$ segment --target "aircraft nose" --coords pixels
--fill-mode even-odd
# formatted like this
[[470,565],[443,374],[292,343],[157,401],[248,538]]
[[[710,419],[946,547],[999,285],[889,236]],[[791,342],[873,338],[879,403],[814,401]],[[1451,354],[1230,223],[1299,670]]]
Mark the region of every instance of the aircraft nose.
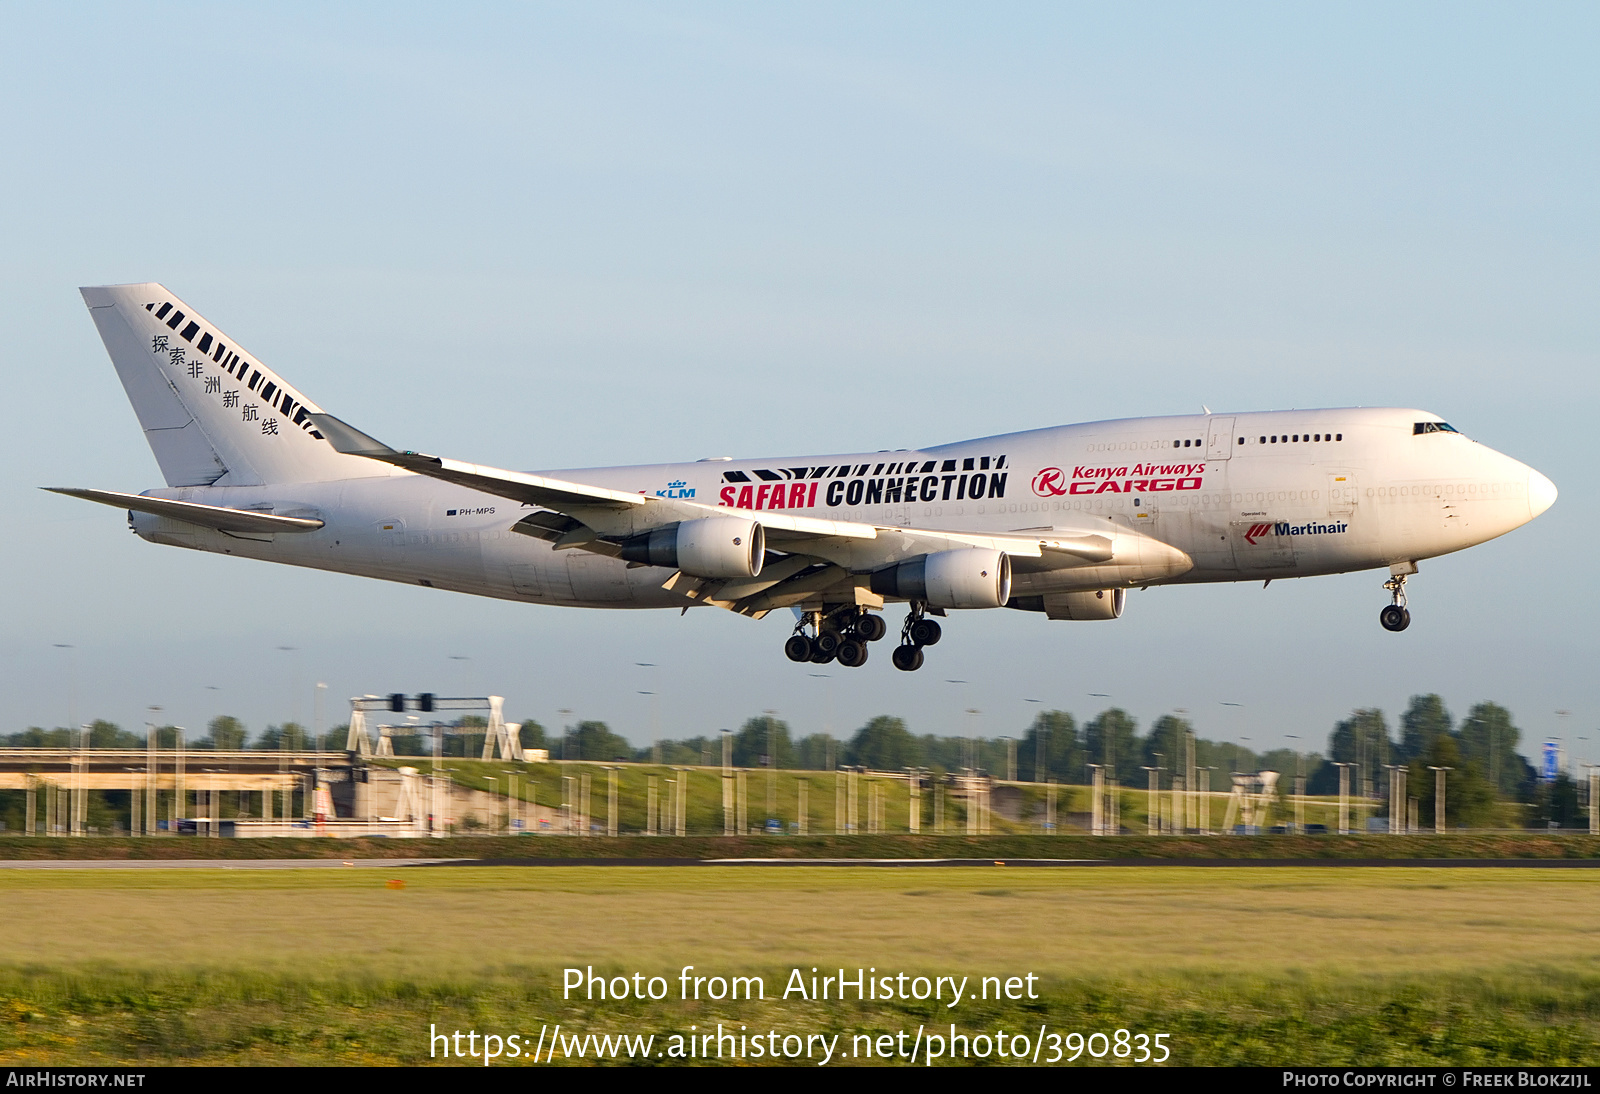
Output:
[[1540,472],[1530,469],[1528,476],[1528,497],[1530,513],[1530,519],[1536,518],[1549,509],[1556,499],[1558,492],[1553,482]]

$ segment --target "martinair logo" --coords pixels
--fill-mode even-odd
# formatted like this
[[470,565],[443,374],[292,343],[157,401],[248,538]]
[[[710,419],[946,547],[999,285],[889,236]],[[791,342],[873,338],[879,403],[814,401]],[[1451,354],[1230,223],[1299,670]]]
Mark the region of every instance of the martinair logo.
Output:
[[1341,534],[1347,531],[1349,526],[1345,523],[1292,525],[1287,522],[1261,522],[1252,525],[1245,533],[1245,540],[1252,545],[1256,545],[1258,539],[1269,535],[1280,536],[1287,536],[1321,534]]

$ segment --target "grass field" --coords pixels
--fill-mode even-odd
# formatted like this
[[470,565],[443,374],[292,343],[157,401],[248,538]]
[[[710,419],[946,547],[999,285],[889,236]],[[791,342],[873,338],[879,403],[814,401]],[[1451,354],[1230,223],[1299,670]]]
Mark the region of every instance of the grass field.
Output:
[[[1600,1059],[1600,876],[1590,871],[1363,868],[1012,870],[987,869],[449,868],[385,870],[0,871],[0,903],[10,921],[0,945],[0,1063],[429,1063],[428,1025],[536,1035],[547,1024],[596,1033],[678,1031],[715,1021],[804,1033],[915,1030],[919,1024],[988,1028],[1170,1032],[1174,1063],[1593,1062]],[[928,1001],[776,1001],[792,967],[971,977],[1039,975],[1039,1000],[966,1002],[956,1011]],[[674,987],[683,964],[705,975],[763,975],[767,1002],[594,1002],[561,999],[561,968],[593,966],[608,973],[663,975]]]

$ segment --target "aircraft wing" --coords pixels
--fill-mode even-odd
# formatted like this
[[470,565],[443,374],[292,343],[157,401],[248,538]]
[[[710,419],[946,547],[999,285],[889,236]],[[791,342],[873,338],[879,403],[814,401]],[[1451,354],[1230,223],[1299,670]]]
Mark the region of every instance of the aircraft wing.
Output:
[[[680,499],[666,499],[478,465],[414,452],[395,450],[328,414],[311,415],[326,440],[339,452],[378,460],[421,474],[571,516],[600,536],[627,536],[665,526],[677,521],[746,511],[703,505]],[[765,512],[753,515],[767,530],[769,542],[790,535],[871,540],[877,533],[871,525]],[[571,540],[562,546],[580,546],[585,544]]]
[[856,586],[864,600],[872,599],[864,578],[873,571],[926,554],[966,547],[989,548],[1012,556],[1019,572],[1037,572],[1102,564],[1129,550],[1115,545],[1118,538],[1148,539],[1127,530],[1107,535],[1051,529],[996,534],[927,529],[828,520],[796,514],[707,505],[685,499],[662,498],[472,464],[389,447],[329,414],[313,413],[313,424],[338,452],[377,460],[424,475],[550,511],[530,513],[513,530],[549,541],[558,549],[577,548],[614,556],[621,550],[617,540],[681,521],[716,515],[743,515],[762,524],[770,547],[789,556],[764,568],[758,577],[730,582],[696,578],[679,572],[664,585],[693,599],[756,616],[821,593]]
[[42,488],[50,491],[123,509],[147,513],[225,532],[254,533],[301,533],[313,531],[325,526],[321,519],[282,516],[269,513],[109,491],[77,488]]

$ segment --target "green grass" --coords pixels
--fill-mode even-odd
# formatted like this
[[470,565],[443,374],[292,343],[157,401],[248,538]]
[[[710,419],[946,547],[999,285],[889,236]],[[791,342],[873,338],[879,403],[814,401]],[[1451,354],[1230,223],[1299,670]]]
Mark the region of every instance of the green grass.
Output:
[[[761,829],[770,815],[786,828],[800,821],[800,784],[807,785],[806,828],[811,834],[838,832],[849,819],[850,778],[838,772],[744,770],[747,825]],[[550,807],[580,800],[582,775],[590,778],[589,816],[602,824],[607,820],[608,767],[595,763],[524,764],[452,758],[440,765],[457,785],[507,794],[507,773],[517,774],[517,798]],[[618,765],[618,828],[624,832],[644,832],[650,780],[654,779],[665,810],[668,780],[684,779],[688,788],[687,827],[693,833],[721,833],[724,829],[722,770],[716,766],[679,768],[642,764]],[[857,828],[867,832],[869,783],[882,795],[882,832],[909,833],[912,795],[905,780],[859,776],[855,780]],[[1022,800],[1017,821],[991,812],[988,819],[993,833],[1016,834],[1040,831],[1048,793],[1041,784],[1015,783]],[[1152,809],[1170,819],[1173,807],[1171,792],[1162,793],[1153,804],[1146,791],[1124,788],[1118,791],[1121,823],[1131,831],[1147,831]],[[943,794],[942,820],[945,834],[965,832],[966,805],[935,788],[919,793],[920,832],[935,833],[937,796]],[[1057,823],[1065,826],[1068,813],[1089,814],[1092,794],[1089,786],[1057,785]],[[1307,800],[1304,821],[1338,828],[1337,798]],[[1226,815],[1227,793],[1210,793],[1210,828],[1220,827]],[[432,770],[431,758],[373,759],[378,766],[412,766],[426,774]],[[1282,824],[1297,819],[1292,805],[1275,807],[1265,824]],[[1372,803],[1351,804],[1351,825],[1361,827],[1366,816],[1375,815]]]
[[[988,1028],[1170,1032],[1174,1063],[1593,1063],[1600,1060],[1600,876],[1590,871],[1350,868],[1045,870],[1009,869],[464,868],[296,870],[0,871],[0,902],[10,923],[0,942],[0,1064],[144,1063],[428,1063],[427,1026],[526,1033],[560,1021],[569,1031],[665,1033],[717,1022],[800,1032],[889,1032],[954,1021],[967,1031]],[[676,977],[684,964],[706,975],[763,975],[771,997],[796,967],[972,977],[1039,975],[1041,999],[969,1003],[954,1011],[925,1002],[594,1002],[560,997],[562,967]]]

